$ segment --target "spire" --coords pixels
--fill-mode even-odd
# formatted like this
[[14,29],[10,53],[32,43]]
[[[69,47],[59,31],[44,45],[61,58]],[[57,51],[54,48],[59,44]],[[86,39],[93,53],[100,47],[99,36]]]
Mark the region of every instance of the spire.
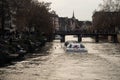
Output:
[[75,18],[74,14],[74,10],[73,12],[73,14],[72,18]]

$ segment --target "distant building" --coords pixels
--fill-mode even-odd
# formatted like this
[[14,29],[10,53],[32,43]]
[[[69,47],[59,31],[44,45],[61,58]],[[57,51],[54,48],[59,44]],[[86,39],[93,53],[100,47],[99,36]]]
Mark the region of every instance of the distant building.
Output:
[[83,23],[81,27],[81,30],[90,31],[93,29],[92,24],[92,22],[90,21],[83,21]]
[[76,31],[74,30],[79,29],[77,28],[81,26],[78,25],[78,20],[75,18],[74,11],[73,14],[72,18],[64,17],[60,17],[59,20],[60,30],[63,31]]
[[67,23],[68,19],[67,17],[59,17],[59,23],[60,29],[58,30],[63,31],[68,31],[69,27],[68,29],[68,21]]
[[92,17],[93,21],[93,27],[96,29],[103,30],[116,31],[120,31],[120,12],[95,12]]
[[73,14],[72,18],[69,19],[70,23],[70,26],[71,30],[75,30],[77,26],[77,19],[75,18],[74,11]]
[[54,31],[59,31],[60,30],[59,21],[59,17],[55,12],[55,11],[50,12],[53,13],[51,15],[53,27],[54,29]]
[[90,29],[92,26],[92,22],[90,21],[79,21],[79,20],[75,18],[74,12],[73,11],[73,16],[71,18],[65,17],[59,17],[59,27],[60,29],[58,30],[63,31],[75,31],[86,30],[90,30]]
[[[0,15],[0,29],[5,30],[3,31],[14,32],[15,31],[16,23],[15,25],[16,18],[15,20],[16,11],[14,7],[12,7],[12,2],[8,1],[10,0],[4,0],[6,1],[1,2],[3,1],[0,1],[0,7],[2,4],[6,4],[0,8],[0,12],[1,10]],[[2,9],[2,7],[3,7],[3,8]],[[4,19],[3,20],[3,18],[4,18]],[[2,26],[2,24],[3,24],[3,25]],[[3,27],[4,27],[4,28],[3,29]]]

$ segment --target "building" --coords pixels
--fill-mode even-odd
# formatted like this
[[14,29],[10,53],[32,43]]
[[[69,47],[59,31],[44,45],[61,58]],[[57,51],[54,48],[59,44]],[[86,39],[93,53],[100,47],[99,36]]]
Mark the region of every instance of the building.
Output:
[[60,30],[63,31],[73,31],[78,30],[80,26],[79,26],[78,22],[79,22],[75,17],[74,13],[73,11],[73,16],[71,18],[65,17],[59,17],[59,22]]
[[53,11],[51,15],[52,19],[52,20],[54,31],[59,31],[60,30],[59,21],[59,16]]
[[77,19],[75,18],[74,11],[73,14],[72,18],[69,19],[69,23],[71,23],[69,25],[71,30],[74,31],[76,29],[77,25]]
[[98,30],[107,31],[118,31],[116,32],[120,31],[120,12],[95,12],[92,17],[93,21],[92,19],[93,23],[93,27]]
[[15,20],[16,11],[14,7],[12,7],[12,2],[11,2],[8,0],[3,0],[1,1],[0,2],[0,7],[1,5],[0,12],[1,10],[0,15],[0,29],[5,32],[7,31],[8,32],[14,32],[15,30],[16,25],[15,24],[16,18]]
[[59,23],[60,29],[58,30],[63,31],[68,31],[68,21],[67,23],[68,19],[67,17],[59,17]]
[[73,16],[71,18],[65,17],[59,17],[59,30],[62,31],[78,31],[82,30],[80,31],[84,30],[88,31],[89,30],[92,28],[92,22],[90,21],[79,21],[79,20],[75,18],[74,12],[73,11]]
[[[81,29],[79,30],[86,31],[92,31],[93,30],[92,23],[91,21],[79,21],[81,24]],[[79,25],[80,25],[80,24],[79,23]]]

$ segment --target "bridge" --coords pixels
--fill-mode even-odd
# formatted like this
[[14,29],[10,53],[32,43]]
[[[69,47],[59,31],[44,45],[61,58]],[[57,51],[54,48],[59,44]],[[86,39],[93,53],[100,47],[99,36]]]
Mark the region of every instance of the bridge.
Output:
[[78,42],[81,42],[82,41],[82,37],[94,37],[95,38],[95,42],[99,42],[100,38],[100,36],[108,36],[106,37],[111,36],[112,37],[112,41],[115,43],[119,42],[118,41],[117,36],[118,33],[113,31],[101,32],[97,31],[99,32],[91,32],[77,31],[58,31],[53,34],[55,35],[59,35],[63,38],[61,38],[61,42],[65,42],[65,35],[77,35],[78,37]]

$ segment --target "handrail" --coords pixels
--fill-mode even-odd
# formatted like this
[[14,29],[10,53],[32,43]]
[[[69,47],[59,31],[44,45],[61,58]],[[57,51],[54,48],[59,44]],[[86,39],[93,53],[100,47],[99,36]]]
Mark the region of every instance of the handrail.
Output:
[[107,31],[103,32],[102,31],[94,32],[96,31],[91,32],[83,31],[58,31],[53,34],[118,34],[118,32],[111,31]]

